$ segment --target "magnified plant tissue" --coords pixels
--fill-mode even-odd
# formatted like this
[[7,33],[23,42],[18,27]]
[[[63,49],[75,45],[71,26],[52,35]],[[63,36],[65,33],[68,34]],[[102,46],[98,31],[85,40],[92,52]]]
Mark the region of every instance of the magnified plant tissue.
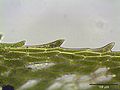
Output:
[[119,90],[120,88],[120,52],[118,51],[111,51],[114,45],[114,42],[108,44],[100,48],[90,49],[92,48],[76,48],[78,49],[72,48],[67,48],[61,47],[61,44],[65,41],[62,39],[60,39],[46,44],[38,45],[25,45],[25,41],[21,41],[16,43],[0,43],[0,83],[1,87],[6,85],[10,85],[14,87],[15,89],[16,90],[104,90],[102,89],[109,90]]

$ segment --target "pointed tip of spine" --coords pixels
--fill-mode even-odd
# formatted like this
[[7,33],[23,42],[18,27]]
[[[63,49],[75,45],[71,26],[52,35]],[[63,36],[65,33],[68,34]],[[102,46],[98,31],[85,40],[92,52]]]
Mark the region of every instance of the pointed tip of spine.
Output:
[[101,50],[103,52],[107,52],[111,51],[115,44],[115,42],[112,42],[102,47]]
[[60,47],[63,43],[65,40],[63,39],[59,39],[54,41],[50,43],[49,43],[51,47]]
[[14,44],[13,47],[21,47],[25,45],[26,41],[24,40],[22,41],[20,41]]
[[112,42],[104,46],[105,47],[109,49],[110,50],[114,47],[115,43],[116,42]]
[[92,49],[92,51],[99,52],[111,52],[111,51],[115,44],[115,42],[112,42],[100,48]]
[[112,46],[112,49],[115,45],[115,42],[110,42],[112,43],[108,43]]
[[66,39],[64,39],[59,39],[55,41],[55,42],[59,41],[62,45],[65,40]]

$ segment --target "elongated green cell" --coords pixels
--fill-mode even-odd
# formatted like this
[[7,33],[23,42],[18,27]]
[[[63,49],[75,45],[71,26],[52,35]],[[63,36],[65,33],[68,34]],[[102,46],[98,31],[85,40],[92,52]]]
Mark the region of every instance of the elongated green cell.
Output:
[[46,51],[46,48],[11,48],[8,50],[12,51],[16,51],[25,52],[27,53],[28,52],[42,52]]
[[43,57],[48,57],[57,55],[59,52],[57,51],[51,51],[47,52],[43,52],[33,53],[29,53],[29,57],[30,56]]
[[91,56],[100,56],[102,54],[100,53],[87,51],[81,51],[80,52],[76,52],[74,53],[78,55]]
[[5,58],[12,58],[10,59],[14,58],[12,59],[17,58],[21,58],[27,55],[27,53],[23,52],[19,52],[15,51],[17,52],[13,51],[11,51],[5,54],[4,55]]

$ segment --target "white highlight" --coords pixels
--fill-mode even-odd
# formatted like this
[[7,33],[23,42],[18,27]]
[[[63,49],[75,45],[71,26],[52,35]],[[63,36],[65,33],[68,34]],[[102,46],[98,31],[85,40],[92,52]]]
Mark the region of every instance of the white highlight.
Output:
[[48,68],[56,64],[48,62],[43,62],[45,63],[33,63],[26,66],[27,68],[31,68],[33,71],[37,70],[44,69]]
[[35,79],[31,80],[28,80],[25,84],[21,86],[18,90],[25,90],[34,86],[38,84],[37,83],[41,82],[40,81],[40,79]]
[[94,73],[94,74],[98,74],[105,73],[108,71],[108,68],[101,68],[97,69]]
[[8,77],[10,73],[10,70],[2,73],[1,72],[1,76],[5,76]]
[[74,74],[64,75],[61,77],[56,79],[53,84],[49,87],[48,88],[47,90],[59,90],[57,89],[66,90],[85,90],[90,88],[94,86],[90,85],[90,84],[94,84],[106,82],[111,80],[115,75],[109,75],[107,72],[109,68],[103,67],[104,68],[99,68],[95,71],[92,73],[88,75],[84,75],[82,76]]

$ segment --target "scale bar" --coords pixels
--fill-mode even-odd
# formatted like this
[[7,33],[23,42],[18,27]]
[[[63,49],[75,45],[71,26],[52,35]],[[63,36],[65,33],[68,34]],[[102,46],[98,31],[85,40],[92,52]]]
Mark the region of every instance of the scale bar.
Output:
[[120,85],[118,84],[88,84],[91,85]]

